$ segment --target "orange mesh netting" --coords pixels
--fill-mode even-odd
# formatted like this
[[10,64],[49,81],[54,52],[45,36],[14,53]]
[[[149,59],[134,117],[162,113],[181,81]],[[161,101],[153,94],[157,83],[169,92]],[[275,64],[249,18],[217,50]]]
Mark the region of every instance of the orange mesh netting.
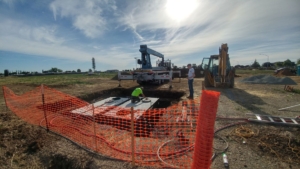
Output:
[[[18,116],[29,123],[41,126],[59,134],[88,149],[111,158],[127,161],[132,161],[132,155],[134,155],[134,160],[136,164],[159,167],[191,168],[193,160],[193,155],[197,160],[194,164],[194,168],[202,164],[209,165],[211,156],[214,121],[217,107],[216,92],[212,93],[208,93],[208,95],[215,95],[212,99],[206,94],[201,98],[201,109],[206,108],[200,111],[199,100],[190,100],[181,104],[165,108],[144,110],[125,108],[116,106],[94,105],[77,98],[50,88],[41,86],[31,91],[19,96],[14,94],[9,88],[3,87],[4,96],[8,108]],[[194,156],[194,146],[195,140],[202,145],[196,146],[202,153],[197,150]],[[134,132],[131,132],[131,111],[133,115]],[[134,139],[134,153],[132,153],[132,135]],[[199,133],[205,135],[205,137],[200,137]],[[196,127],[198,132],[196,140]],[[197,122],[199,118],[198,126],[197,129]]]
[[210,169],[212,151],[214,132],[214,125],[216,117],[217,110],[219,97],[220,93],[218,92],[211,91],[207,91],[203,90],[200,103],[200,110],[198,119],[200,124],[202,124],[197,126],[196,140],[195,147],[194,158],[193,165],[192,169]]

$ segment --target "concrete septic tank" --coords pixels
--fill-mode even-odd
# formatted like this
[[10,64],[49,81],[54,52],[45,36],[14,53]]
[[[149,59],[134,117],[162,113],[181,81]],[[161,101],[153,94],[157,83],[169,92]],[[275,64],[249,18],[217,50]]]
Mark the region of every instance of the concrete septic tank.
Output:
[[[141,101],[136,103],[131,103],[131,98],[119,97],[110,97],[103,100],[94,103],[84,107],[77,109],[71,111],[71,113],[78,114],[84,118],[88,118],[90,119],[94,117],[96,122],[102,124],[110,125],[119,129],[129,131],[131,124],[131,107],[133,107],[134,111],[135,135],[140,136],[145,136],[149,135],[153,126],[148,122],[152,121],[151,117],[156,118],[164,112],[158,110],[157,114],[153,114],[150,116],[145,117],[144,114],[156,104],[159,98],[148,97],[147,100],[141,98]],[[94,104],[94,109],[92,108]]]

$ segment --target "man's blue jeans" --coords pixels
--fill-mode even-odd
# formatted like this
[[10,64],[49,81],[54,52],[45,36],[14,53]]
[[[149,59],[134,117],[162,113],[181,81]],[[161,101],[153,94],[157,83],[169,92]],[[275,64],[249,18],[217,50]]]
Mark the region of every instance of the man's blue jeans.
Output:
[[193,98],[194,91],[193,88],[193,80],[195,79],[188,79],[188,83],[190,94],[189,96]]

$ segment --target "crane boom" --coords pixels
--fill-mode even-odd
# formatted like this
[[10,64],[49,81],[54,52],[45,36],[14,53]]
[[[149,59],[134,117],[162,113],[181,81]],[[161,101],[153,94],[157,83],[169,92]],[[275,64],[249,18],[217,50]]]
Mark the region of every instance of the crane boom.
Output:
[[147,47],[147,45],[140,45],[140,49],[139,50],[141,53],[141,59],[142,69],[152,69],[152,63],[151,65],[150,55],[152,55],[156,56],[160,58],[162,58],[162,62],[160,63],[164,63],[164,55],[158,52]]
[[[119,72],[118,74],[119,86],[121,86],[120,84],[121,80],[136,80],[138,84],[152,83],[157,84],[162,84],[166,81],[165,80],[170,82],[170,89],[172,86],[172,80],[174,76],[172,76],[176,73],[178,73],[180,78],[181,76],[181,72],[172,70],[171,66],[172,66],[171,60],[167,59],[168,60],[164,60],[164,55],[156,51],[149,48],[144,44],[145,45],[140,45],[141,59],[137,59],[137,63],[141,65],[141,68],[137,69],[129,74],[124,72]],[[156,63],[156,67],[152,67],[150,57],[150,55],[153,55],[157,57],[161,58],[162,61],[158,60]]]

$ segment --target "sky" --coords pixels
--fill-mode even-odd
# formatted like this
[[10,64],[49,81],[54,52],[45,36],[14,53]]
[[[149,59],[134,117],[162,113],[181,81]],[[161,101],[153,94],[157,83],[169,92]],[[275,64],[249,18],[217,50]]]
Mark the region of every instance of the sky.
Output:
[[[96,70],[101,71],[113,69],[123,70],[136,68],[136,58],[142,57],[139,51],[140,45],[145,44],[150,48],[163,54],[165,59],[170,59],[178,68],[189,63],[200,65],[203,58],[214,54],[218,54],[220,45],[227,42],[229,49],[229,54],[231,61],[231,65],[248,65],[253,63],[255,59],[261,64],[268,61],[272,62],[288,60],[295,61],[300,58],[300,0],[150,0],[34,0],[0,0],[0,72],[7,68],[11,71],[19,70],[40,72],[56,67],[64,71],[81,69],[81,71],[87,71],[92,68],[92,57],[96,62]],[[151,56],[153,66],[159,58]]]

